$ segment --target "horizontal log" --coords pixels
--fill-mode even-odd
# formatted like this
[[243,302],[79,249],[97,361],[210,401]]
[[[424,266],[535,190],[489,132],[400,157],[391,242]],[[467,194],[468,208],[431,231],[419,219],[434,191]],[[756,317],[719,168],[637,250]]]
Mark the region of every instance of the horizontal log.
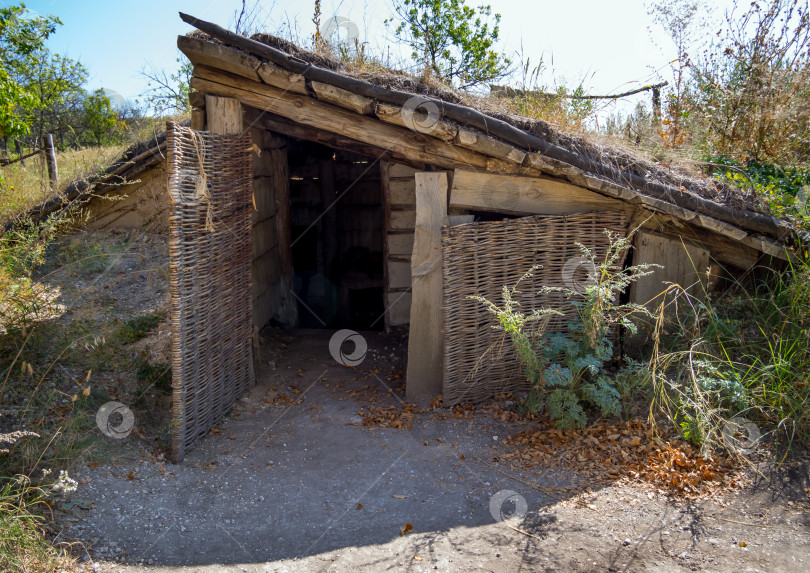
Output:
[[242,76],[255,81],[261,81],[257,71],[262,64],[261,60],[252,55],[237,51],[223,45],[185,36],[178,36],[177,46],[193,65],[203,65],[225,70],[231,73]]
[[450,199],[450,207],[523,215],[528,214],[557,215],[585,213],[595,211],[625,211],[630,207],[625,203],[611,199],[570,184],[549,179],[507,176],[456,170],[453,181]]
[[395,230],[414,230],[416,215],[415,210],[401,211],[396,211],[392,210],[390,214],[390,229]]
[[382,121],[431,135],[433,137],[446,141],[452,141],[456,136],[459,128],[441,120],[435,121],[431,121],[430,124],[418,129],[413,116],[415,114],[403,114],[403,108],[385,104],[378,104],[375,107],[375,115]]
[[288,118],[300,124],[321,129],[365,142],[385,142],[386,149],[408,157],[412,160],[450,168],[461,166],[485,168],[487,163],[486,156],[467,150],[448,145],[433,138],[385,123],[309,97],[285,91],[203,66],[197,66],[191,81],[192,88],[208,93],[237,99],[244,103]]
[[396,234],[388,234],[386,238],[389,256],[411,256],[413,249],[414,237],[414,233],[398,233]]
[[390,196],[390,203],[393,205],[405,205],[415,209],[416,200],[415,181],[414,179],[394,179],[389,182]]
[[286,118],[267,112],[259,112],[263,115],[259,121],[264,127],[273,132],[298,139],[322,144],[335,149],[363,155],[373,159],[388,159],[402,163],[412,164],[414,168],[421,169],[425,166],[423,162],[413,162],[408,158],[394,152],[326,131],[295,123]]
[[278,88],[282,90],[306,95],[308,93],[306,85],[306,80],[304,76],[291,73],[275,65],[265,62],[258,68],[258,74],[262,81],[267,84]]
[[481,153],[508,161],[517,164],[522,164],[527,154],[516,148],[493,138],[465,129],[460,129],[454,141],[458,145]]
[[311,86],[315,94],[318,99],[356,112],[364,115],[368,115],[372,113],[374,108],[374,102],[372,99],[357,95],[331,85],[313,81]]

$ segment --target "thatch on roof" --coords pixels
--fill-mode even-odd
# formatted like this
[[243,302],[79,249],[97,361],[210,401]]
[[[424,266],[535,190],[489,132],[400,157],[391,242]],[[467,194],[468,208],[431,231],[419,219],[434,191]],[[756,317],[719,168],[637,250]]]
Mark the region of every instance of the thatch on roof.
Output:
[[[197,39],[221,44],[234,54],[240,53],[256,62],[283,70],[311,83],[325,84],[383,105],[405,106],[417,96],[439,108],[443,121],[481,134],[497,147],[513,149],[516,157],[523,157],[524,169],[560,177],[591,190],[669,214],[679,219],[721,232],[726,236],[756,244],[770,241],[766,237],[790,241],[797,233],[789,222],[769,216],[752,198],[742,196],[712,180],[692,177],[608,146],[598,146],[583,139],[562,134],[547,123],[505,113],[496,103],[424,82],[416,78],[398,73],[359,71],[332,57],[307,51],[281,39],[264,34],[246,38],[215,25],[181,13],[181,18],[207,35],[194,34]],[[773,251],[776,247],[772,244],[759,250]],[[228,72],[227,66],[218,68]]]

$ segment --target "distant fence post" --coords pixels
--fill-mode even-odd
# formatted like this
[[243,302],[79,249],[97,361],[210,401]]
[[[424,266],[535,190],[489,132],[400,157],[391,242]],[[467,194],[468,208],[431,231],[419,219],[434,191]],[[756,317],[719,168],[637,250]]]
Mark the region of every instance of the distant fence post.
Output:
[[44,134],[42,138],[42,145],[46,160],[49,179],[50,181],[51,187],[55,187],[57,182],[58,176],[56,158],[53,142],[52,134]]
[[23,158],[22,149],[21,145],[19,140],[15,139],[15,151],[19,158],[20,163],[23,168],[25,167],[25,162]]

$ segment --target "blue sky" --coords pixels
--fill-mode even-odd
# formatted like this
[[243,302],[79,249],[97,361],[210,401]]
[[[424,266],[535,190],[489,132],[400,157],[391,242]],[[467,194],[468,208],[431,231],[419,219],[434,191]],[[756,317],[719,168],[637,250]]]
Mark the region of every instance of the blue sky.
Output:
[[[656,69],[667,78],[667,62],[675,57],[674,48],[662,32],[653,28],[643,0],[495,0],[490,2],[494,11],[502,15],[501,28],[502,50],[511,55],[520,50],[535,63],[542,57],[546,65],[545,82],[551,82],[552,77],[570,84],[583,80],[590,93],[620,91],[658,79]],[[58,16],[64,24],[52,38],[50,45],[53,50],[79,60],[91,71],[90,88],[110,88],[129,98],[137,98],[146,87],[146,80],[138,75],[142,67],[153,64],[159,68],[176,68],[176,37],[192,29],[178,18],[179,10],[232,29],[235,12],[242,4],[236,0],[142,0],[138,2],[122,2],[91,0],[33,0],[25,3],[31,11]],[[324,0],[322,4],[322,22],[335,15],[356,22],[362,40],[397,54],[399,48],[392,43],[382,22],[391,12],[390,0]],[[277,0],[259,3],[266,30],[273,32],[281,27],[291,28],[299,37],[310,37],[313,0]]]

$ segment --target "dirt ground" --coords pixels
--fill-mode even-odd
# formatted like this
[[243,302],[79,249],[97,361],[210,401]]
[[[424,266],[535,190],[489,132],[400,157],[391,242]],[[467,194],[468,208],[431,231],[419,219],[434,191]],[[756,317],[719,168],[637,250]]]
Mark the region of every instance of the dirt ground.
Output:
[[[330,331],[274,332],[263,338],[258,383],[180,464],[171,464],[157,436],[165,398],[134,409],[136,430],[121,440],[101,436],[103,456],[84,461],[71,473],[80,483],[78,491],[57,508],[57,540],[75,541],[87,571],[540,571],[805,571],[810,569],[810,509],[805,488],[810,487],[806,464],[752,481],[750,486],[705,499],[679,500],[631,483],[603,486],[576,483],[562,468],[520,468],[500,460],[509,449],[505,438],[526,428],[527,422],[504,422],[482,408],[457,417],[445,409],[419,411],[402,403],[406,333],[362,333],[370,348],[362,364],[352,368],[339,365],[329,352]],[[111,270],[100,289],[65,287],[62,304],[76,312],[97,295],[133,314],[165,308],[165,274],[147,272],[163,258],[129,257],[119,271]],[[137,351],[165,361],[165,330],[159,325],[149,337],[136,343]]]

